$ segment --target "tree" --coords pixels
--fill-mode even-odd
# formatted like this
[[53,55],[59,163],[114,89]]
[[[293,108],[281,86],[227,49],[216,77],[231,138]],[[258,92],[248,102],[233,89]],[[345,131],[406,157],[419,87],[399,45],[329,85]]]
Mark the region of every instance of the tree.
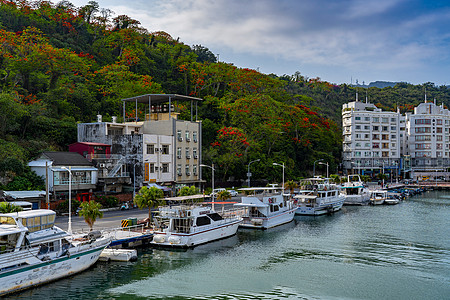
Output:
[[79,211],[79,215],[84,217],[85,221],[89,226],[90,227],[90,231],[94,230],[93,229],[94,224],[97,218],[102,218],[104,213],[100,210],[102,206],[101,204],[96,202],[92,200],[88,202],[83,202],[80,204],[81,210]]
[[289,189],[290,191],[291,196],[294,192],[294,189],[298,187],[298,185],[295,181],[291,180],[286,182],[285,183],[285,189]]
[[217,200],[223,201],[231,199],[231,195],[229,191],[225,190],[226,191],[220,191],[217,195]]
[[199,189],[194,186],[189,186],[191,187],[185,186],[181,188],[178,194],[178,196],[184,196],[195,195],[199,193]]
[[23,209],[22,207],[14,205],[14,204],[7,202],[0,202],[0,213],[9,213],[22,211]]
[[148,207],[149,211],[149,224],[151,223],[152,219],[151,214],[151,210],[153,207],[157,207],[163,203],[163,199],[164,195],[163,191],[153,186],[149,188],[145,186],[144,185],[134,199],[134,203],[137,204],[140,209],[147,207]]

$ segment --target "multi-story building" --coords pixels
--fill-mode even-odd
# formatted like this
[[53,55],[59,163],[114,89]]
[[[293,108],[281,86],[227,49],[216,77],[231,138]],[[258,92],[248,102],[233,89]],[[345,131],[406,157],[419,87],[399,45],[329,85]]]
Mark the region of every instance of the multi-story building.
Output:
[[411,177],[420,179],[433,177],[436,179],[445,179],[449,176],[447,172],[450,165],[450,111],[444,108],[442,104],[438,107],[435,103],[425,102],[415,107],[413,114],[409,113],[406,114],[406,134],[407,138],[405,144],[409,156]]
[[450,111],[441,106],[426,101],[414,109],[414,113],[407,113],[405,117],[398,112],[383,111],[372,104],[355,101],[343,105],[342,115],[343,129],[343,165],[347,173],[359,173],[373,176],[381,172],[388,175],[392,178],[396,178],[400,175],[406,178],[417,180],[424,178],[429,178],[446,180],[450,179],[450,175],[447,171],[450,166]]
[[398,112],[383,111],[372,104],[358,101],[354,101],[343,105],[342,115],[343,127],[343,167],[348,172],[358,173],[364,175],[374,175],[378,173],[388,173],[394,175],[398,175],[401,168],[402,146],[402,142],[405,123],[405,118]]
[[[124,111],[123,116],[124,123],[118,123],[117,118],[113,117],[112,122],[103,122],[100,115],[97,123],[88,123],[78,124],[78,142],[97,142],[111,145],[111,156],[115,155],[119,158],[115,168],[120,165],[125,169],[125,173],[130,173],[135,187],[139,187],[143,184],[154,183],[165,186],[169,186],[174,190],[185,185],[199,185],[201,181],[200,165],[201,157],[201,122],[194,119],[194,103],[203,99],[171,94],[159,94],[157,95],[143,95],[123,100]],[[175,111],[175,104],[185,103],[191,101],[191,121],[179,120],[179,113]],[[134,116],[126,114],[126,104],[133,104]],[[138,110],[142,110],[139,114],[135,114]]]

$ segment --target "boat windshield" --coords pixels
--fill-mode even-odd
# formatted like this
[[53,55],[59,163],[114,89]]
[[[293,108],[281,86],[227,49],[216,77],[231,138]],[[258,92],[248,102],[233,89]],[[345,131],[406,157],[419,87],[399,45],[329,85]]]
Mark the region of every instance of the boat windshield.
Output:
[[211,218],[214,221],[218,221],[223,220],[222,216],[218,215],[220,214],[214,213],[210,213],[212,214],[207,214],[207,216]]

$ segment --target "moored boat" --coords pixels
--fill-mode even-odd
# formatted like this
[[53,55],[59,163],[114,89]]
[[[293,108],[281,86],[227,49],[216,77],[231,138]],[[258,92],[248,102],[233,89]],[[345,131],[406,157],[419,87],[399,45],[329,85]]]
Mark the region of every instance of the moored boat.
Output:
[[356,175],[348,175],[347,182],[343,183],[341,187],[341,192],[344,196],[344,205],[368,205],[370,200],[370,192],[368,188],[364,184],[361,179],[359,175],[355,174]]
[[296,211],[296,215],[310,215],[314,216],[334,213],[342,208],[344,201],[344,196],[340,193],[340,189],[336,184],[330,183],[328,179],[325,179],[316,177],[303,180],[300,184],[300,192],[293,197],[298,201],[298,207]]
[[203,198],[203,194],[191,196],[166,198],[167,201],[182,203],[177,205],[160,207],[155,218],[155,228],[153,238],[151,244],[156,246],[177,247],[191,247],[229,237],[237,233],[238,226],[241,221],[239,217],[231,215],[227,216],[221,215],[208,206],[203,206],[193,203],[188,203],[196,199]]
[[373,190],[370,197],[370,204],[373,205],[379,205],[384,204],[385,201],[388,197],[388,191],[386,190]]
[[295,215],[296,206],[293,200],[290,199],[290,195],[282,194],[280,188],[272,187],[257,187],[253,188],[247,188],[239,189],[246,195],[241,198],[241,203],[233,204],[239,208],[244,208],[243,215],[243,220],[239,227],[258,229],[267,229],[287,223],[292,221]]
[[87,269],[97,261],[101,252],[110,243],[110,239],[102,236],[100,232],[92,232],[86,235],[73,236],[54,225],[56,213],[54,211],[41,209],[7,214],[0,214],[0,279],[2,283],[0,287],[0,295],[4,295],[72,275]]

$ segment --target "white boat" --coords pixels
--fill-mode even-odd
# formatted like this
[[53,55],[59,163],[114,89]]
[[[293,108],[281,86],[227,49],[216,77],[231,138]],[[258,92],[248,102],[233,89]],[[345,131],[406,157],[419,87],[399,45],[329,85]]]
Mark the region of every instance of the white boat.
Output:
[[400,201],[399,199],[400,195],[401,194],[397,193],[388,192],[387,197],[384,201],[384,204],[390,205],[394,205],[399,203]]
[[110,239],[102,237],[99,232],[92,232],[84,236],[73,236],[54,225],[56,215],[54,211],[41,209],[7,214],[0,214],[0,296],[69,276],[87,269],[97,261],[102,250],[110,243]]
[[293,197],[298,201],[298,207],[296,211],[296,215],[310,215],[314,216],[332,213],[338,211],[342,208],[344,201],[344,196],[340,193],[340,189],[336,184],[330,183],[328,179],[325,179],[316,177],[303,180],[300,184],[300,192]]
[[233,204],[237,207],[244,208],[243,215],[243,220],[240,226],[244,228],[267,229],[287,223],[292,221],[295,215],[296,206],[293,200],[291,200],[289,194],[281,194],[281,189],[274,187],[257,187],[253,188],[243,188],[239,190],[245,194],[241,199],[241,203]]
[[[218,214],[212,208],[193,203],[185,203],[177,205],[160,207],[157,216],[155,216],[155,226],[154,235],[151,244],[158,246],[181,247],[191,247],[217,240],[229,237],[236,234],[241,218],[231,215],[227,216]],[[189,201],[199,197],[203,199],[204,195],[193,195],[195,196],[176,197],[166,198],[166,201],[176,202]]]
[[370,203],[372,205],[379,205],[384,204],[385,201],[388,197],[388,191],[386,190],[375,190],[371,192]]
[[361,179],[359,175],[348,175],[348,181],[341,185],[341,192],[344,196],[344,205],[368,205],[370,200],[370,190],[365,186]]

